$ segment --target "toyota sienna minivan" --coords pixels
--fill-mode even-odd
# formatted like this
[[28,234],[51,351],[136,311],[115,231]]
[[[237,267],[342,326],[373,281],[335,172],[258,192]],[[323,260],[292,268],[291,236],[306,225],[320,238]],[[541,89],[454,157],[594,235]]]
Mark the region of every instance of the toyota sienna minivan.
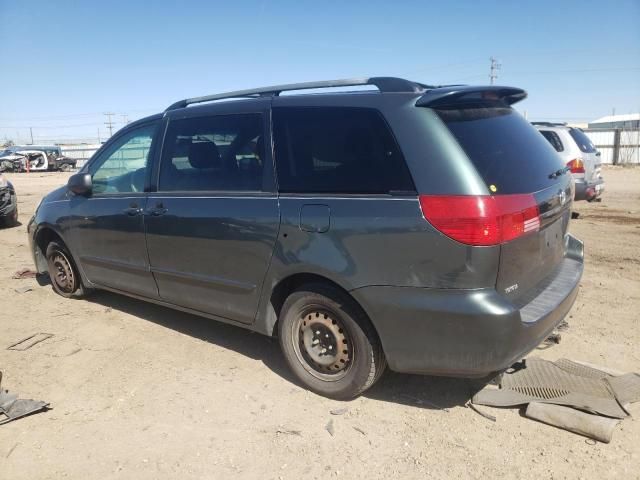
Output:
[[[80,297],[95,289],[108,290],[247,328],[279,339],[285,359],[301,383],[313,391],[334,398],[354,398],[375,383],[387,367],[398,372],[481,378],[502,371],[534,349],[566,315],[575,300],[583,268],[583,245],[567,232],[574,195],[572,178],[551,145],[511,105],[527,96],[522,89],[496,86],[432,86],[389,77],[274,86],[181,100],[162,112],[127,125],[102,146],[80,172],[70,177],[67,185],[46,195],[29,224],[30,245],[38,272],[48,272],[54,291],[65,297]],[[345,91],[344,86],[358,86],[358,91]]]

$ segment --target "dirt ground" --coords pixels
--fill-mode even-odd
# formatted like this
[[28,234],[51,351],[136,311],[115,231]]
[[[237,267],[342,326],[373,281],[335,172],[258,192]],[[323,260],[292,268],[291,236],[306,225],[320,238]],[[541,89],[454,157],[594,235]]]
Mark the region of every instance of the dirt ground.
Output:
[[[54,294],[50,286],[39,286],[35,279],[14,280],[11,275],[20,268],[33,267],[27,245],[26,224],[43,194],[66,181],[67,173],[8,175],[18,190],[21,226],[0,231],[0,368],[4,373],[3,386],[25,397],[49,401],[53,409],[0,426],[0,479],[116,478],[155,479],[168,478],[338,478],[640,478],[640,403],[633,406],[634,415],[618,425],[611,444],[595,444],[583,437],[523,418],[517,409],[483,409],[497,416],[495,424],[464,406],[471,388],[466,380],[402,375],[388,372],[372,390],[352,402],[335,402],[305,391],[292,380],[275,341],[241,329],[109,293],[98,293],[88,300],[66,300]],[[609,167],[603,171],[608,186],[602,203],[577,203],[580,218],[572,221],[571,231],[585,242],[586,264],[581,291],[568,319],[570,326],[557,346],[538,349],[531,354],[554,360],[563,357],[605,365],[619,370],[640,372],[640,169]],[[26,351],[6,350],[6,346],[39,331],[55,335]],[[330,410],[347,407],[343,415],[331,415]],[[26,285],[34,289],[23,294],[15,291]],[[334,436],[324,427],[332,420]]]

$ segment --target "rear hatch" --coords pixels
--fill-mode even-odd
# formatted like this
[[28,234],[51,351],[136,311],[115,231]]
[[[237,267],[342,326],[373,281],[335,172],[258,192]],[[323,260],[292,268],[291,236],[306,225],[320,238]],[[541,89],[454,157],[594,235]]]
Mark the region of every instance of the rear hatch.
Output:
[[[483,203],[479,211],[484,211],[489,202],[494,205],[498,218],[496,226],[504,232],[491,240],[501,247],[496,289],[516,304],[527,302],[543,288],[563,260],[565,236],[567,232],[573,195],[573,185],[570,175],[552,146],[521,116],[504,102],[442,105],[435,110],[462,148],[486,185],[488,196],[479,196]],[[492,244],[479,242],[474,245]]]
[[600,153],[586,134],[581,130],[577,128],[570,128],[569,133],[580,150],[584,166],[584,178],[587,183],[593,183],[597,182],[601,174],[601,160]]

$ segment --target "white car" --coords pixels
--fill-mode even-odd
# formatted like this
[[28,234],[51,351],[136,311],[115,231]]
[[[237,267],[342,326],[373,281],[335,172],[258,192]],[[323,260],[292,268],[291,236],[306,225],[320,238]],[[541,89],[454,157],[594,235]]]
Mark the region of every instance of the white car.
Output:
[[595,147],[587,135],[581,129],[570,127],[563,123],[539,122],[531,122],[549,142],[563,159],[563,163],[569,168],[575,182],[575,200],[583,200],[592,201],[598,199],[604,191],[604,181],[601,175],[601,166],[600,153]]

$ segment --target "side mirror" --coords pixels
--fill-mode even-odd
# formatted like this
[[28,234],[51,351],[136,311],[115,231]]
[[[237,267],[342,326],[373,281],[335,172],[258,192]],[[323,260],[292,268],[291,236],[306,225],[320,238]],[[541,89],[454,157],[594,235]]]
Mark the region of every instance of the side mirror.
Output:
[[78,173],[69,177],[67,185],[68,189],[72,192],[77,195],[87,195],[91,193],[92,189],[92,179],[90,173]]

